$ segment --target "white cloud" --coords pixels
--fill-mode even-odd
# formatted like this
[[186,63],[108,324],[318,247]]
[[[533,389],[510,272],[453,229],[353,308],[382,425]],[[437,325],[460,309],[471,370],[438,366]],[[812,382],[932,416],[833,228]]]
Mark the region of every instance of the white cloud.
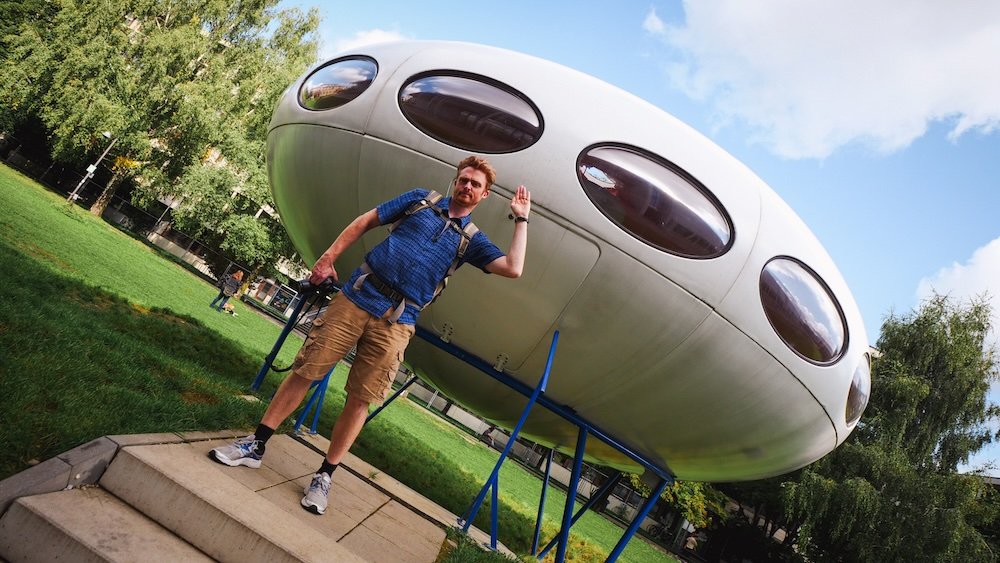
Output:
[[685,0],[686,21],[678,25],[664,24],[651,9],[642,27],[670,47],[667,69],[674,85],[692,97],[712,104],[720,124],[741,121],[753,128],[757,140],[779,155],[791,158],[823,158],[844,144],[860,142],[884,153],[901,149],[926,132],[929,123],[941,120],[951,125],[950,139],[970,131],[995,132],[1000,126],[1000,67],[994,58],[1000,50],[1000,3],[977,0],[892,2],[801,0]]
[[655,11],[655,8],[652,8],[643,23],[643,29],[648,32],[657,35],[662,35],[665,33],[666,29],[664,22],[658,17]]
[[1000,326],[1000,237],[974,251],[970,259],[963,264],[957,263],[941,269],[931,277],[919,280],[916,297],[921,301],[936,293],[949,296],[960,301],[967,301],[974,298],[987,297],[993,310],[993,327],[989,339],[992,344],[1000,348],[999,332]]
[[395,31],[389,31],[377,28],[375,29],[356,32],[352,37],[346,38],[340,38],[333,41],[324,41],[320,48],[320,60],[325,60],[341,52],[372,44],[405,39],[405,36]]
[[965,264],[955,263],[940,270],[929,278],[922,279],[918,284],[917,297],[923,299],[930,296],[932,292],[949,295],[959,299],[968,299],[984,294],[989,294],[994,310],[994,314],[1000,313],[1000,237],[976,250]]
[[[942,269],[929,278],[922,279],[919,283],[916,297],[923,299],[930,296],[932,292],[948,295],[956,299],[965,300],[985,295],[989,297],[994,313],[993,328],[988,340],[995,346],[999,345],[997,328],[1000,320],[1000,237],[975,251],[970,259],[963,264],[956,263]],[[994,445],[983,450],[959,470],[964,471],[981,468],[992,463],[992,467],[987,468],[989,473],[1000,476],[1000,447]],[[988,397],[991,402],[1000,404],[1000,384],[993,383]],[[995,423],[992,429],[997,430]]]

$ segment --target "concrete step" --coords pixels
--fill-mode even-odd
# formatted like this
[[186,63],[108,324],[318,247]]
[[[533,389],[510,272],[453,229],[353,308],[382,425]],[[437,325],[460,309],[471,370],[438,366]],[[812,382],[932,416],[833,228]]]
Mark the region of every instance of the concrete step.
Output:
[[101,561],[124,562],[157,561],[211,561],[211,558],[102,489],[93,486],[82,489],[56,492],[19,498],[0,519],[0,552],[9,562],[34,561],[67,561],[80,562]]
[[[314,443],[282,435],[271,438],[260,469],[223,466],[206,456],[211,449],[232,442],[232,434],[227,432],[108,436],[81,446],[0,482],[0,561],[194,561],[207,559],[247,562],[318,561],[390,563],[434,563],[446,541],[445,528],[453,526],[456,517],[355,456],[348,456],[334,474],[328,510],[320,517],[300,508],[301,493],[324,458]],[[473,537],[484,538],[483,533],[473,529]]]
[[294,508],[306,516],[321,518],[304,511],[297,503],[312,471],[293,457],[273,455],[271,450],[295,443],[286,437],[277,437],[269,447],[268,457],[279,460],[280,466],[263,466],[259,469],[225,467],[210,460],[206,454],[213,446],[224,445],[225,441],[123,447],[99,481],[102,487],[217,560],[246,562],[341,561],[347,563],[361,563],[365,560],[312,526],[304,525],[284,507]]
[[[452,528],[457,525],[459,517],[400,482],[387,473],[371,465],[348,452],[341,464],[350,468],[354,473],[365,476],[370,485],[389,494],[399,503],[430,520],[435,521],[440,528]],[[316,450],[324,452],[329,448],[329,440],[320,435],[303,434],[300,439],[309,444]],[[475,527],[469,527],[468,536],[485,548],[489,549],[491,535]],[[513,559],[518,557],[499,540],[496,547],[499,552]]]

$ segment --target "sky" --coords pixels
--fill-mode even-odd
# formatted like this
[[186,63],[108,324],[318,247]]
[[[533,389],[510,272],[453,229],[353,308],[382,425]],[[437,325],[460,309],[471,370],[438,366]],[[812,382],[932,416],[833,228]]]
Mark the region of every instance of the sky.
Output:
[[[567,1],[442,2],[294,0],[283,6],[316,7],[320,13],[320,59],[367,43],[403,39],[468,41],[520,51],[582,71],[641,97],[692,126],[752,169],[802,217],[838,265],[860,308],[872,345],[887,314],[906,314],[934,291],[963,301],[985,293],[1000,313],[1000,60],[1000,3],[993,0],[914,0],[906,3],[863,0],[817,0]],[[973,458],[964,470],[986,467],[987,473],[1000,476],[1000,445],[994,445]],[[991,400],[1000,404],[1000,385],[994,384]]]

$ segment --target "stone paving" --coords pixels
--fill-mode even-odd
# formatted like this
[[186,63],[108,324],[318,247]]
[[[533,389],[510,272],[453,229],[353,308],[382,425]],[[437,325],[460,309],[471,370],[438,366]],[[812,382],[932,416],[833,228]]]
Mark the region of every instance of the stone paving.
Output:
[[[0,510],[9,506],[0,522],[0,561],[97,560],[127,561],[147,560],[150,553],[174,554],[170,560],[196,560],[200,557],[234,561],[347,561],[434,563],[446,541],[445,529],[456,525],[457,517],[391,477],[388,473],[349,454],[334,475],[327,512],[319,517],[301,508],[299,501],[329,443],[323,437],[278,435],[271,439],[261,468],[227,467],[207,458],[209,449],[229,443],[235,436],[230,432],[103,436],[0,483]],[[469,536],[485,545],[490,538],[474,528]]]

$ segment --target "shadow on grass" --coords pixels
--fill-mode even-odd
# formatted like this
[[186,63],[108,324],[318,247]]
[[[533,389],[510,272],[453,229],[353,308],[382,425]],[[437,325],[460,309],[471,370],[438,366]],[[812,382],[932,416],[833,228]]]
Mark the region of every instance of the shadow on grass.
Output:
[[166,309],[145,309],[106,291],[57,274],[39,265],[34,259],[0,243],[0,346],[4,354],[0,367],[0,427],[4,428],[5,442],[0,452],[0,479],[27,468],[32,460],[43,460],[101,435],[131,433],[200,430],[253,426],[262,414],[264,406],[237,397],[259,365],[234,343],[189,317],[177,315]]
[[[101,435],[253,427],[262,416],[265,404],[239,398],[259,364],[234,343],[190,317],[160,308],[146,309],[109,292],[57,274],[21,252],[0,243],[0,348],[4,354],[0,367],[0,424],[7,438],[0,452],[0,480],[28,467],[33,460],[42,461]],[[456,515],[464,513],[480,488],[483,476],[469,474],[437,450],[377,418],[362,434],[352,451],[377,467],[381,467]],[[502,540],[514,551],[525,554],[530,548],[535,520],[513,509],[501,499],[499,517]],[[570,551],[576,561],[603,561],[606,553],[573,535]],[[319,426],[329,429],[342,404],[342,399],[328,401]],[[490,501],[487,497],[474,523],[481,529],[489,529]],[[557,530],[547,525],[541,541],[547,541]],[[456,556],[465,557],[467,545]]]

